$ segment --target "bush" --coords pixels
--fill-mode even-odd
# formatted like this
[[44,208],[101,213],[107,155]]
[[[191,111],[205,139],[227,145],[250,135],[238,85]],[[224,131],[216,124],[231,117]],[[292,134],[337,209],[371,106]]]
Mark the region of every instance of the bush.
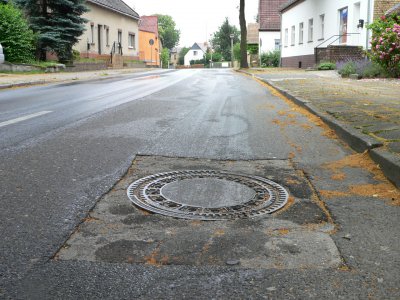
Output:
[[336,64],[331,62],[323,62],[319,64],[318,69],[319,70],[335,70],[336,68]]
[[3,47],[6,60],[10,62],[21,63],[28,63],[34,61],[34,54],[35,48],[34,44],[35,40],[35,36],[33,32],[29,27],[21,11],[11,4],[0,4],[0,42]]
[[276,51],[267,52],[262,54],[261,55],[261,66],[264,67],[278,67],[280,63],[280,52],[276,50]]
[[364,78],[386,77],[387,75],[384,69],[379,65],[374,62],[367,59],[360,60],[353,60],[338,62],[336,65],[338,72],[343,77],[347,77],[351,74],[357,74]]
[[72,55],[73,61],[77,61],[80,60],[81,56],[80,58],[80,52],[77,50],[73,49],[72,51]]
[[161,54],[161,58],[162,66],[165,70],[166,69],[168,68],[169,56],[169,50],[167,48],[163,48]]
[[368,28],[372,29],[371,51],[369,57],[375,62],[384,68],[392,77],[400,77],[400,16],[395,14],[387,17],[383,16],[379,19],[373,22]]

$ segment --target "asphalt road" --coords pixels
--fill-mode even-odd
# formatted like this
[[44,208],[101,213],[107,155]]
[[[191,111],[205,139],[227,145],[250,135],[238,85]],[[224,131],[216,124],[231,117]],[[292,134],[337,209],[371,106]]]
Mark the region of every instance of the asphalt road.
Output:
[[[324,167],[325,163],[339,160],[353,154],[348,148],[307,117],[260,84],[249,78],[229,70],[183,70],[153,74],[136,74],[132,76],[79,83],[42,86],[0,92],[0,235],[0,297],[20,299],[135,298],[153,299],[158,298],[209,298],[222,299],[243,298],[256,299],[269,298],[288,299],[311,298],[341,299],[358,298],[399,299],[400,237],[399,207],[375,195],[324,197],[320,190],[345,190],[354,185],[377,184],[377,179],[364,168],[346,166],[340,170],[346,175],[340,180],[332,180],[332,169]],[[138,155],[160,157],[237,161],[273,160],[286,162],[305,175],[331,214],[337,230],[331,235],[344,263],[342,267],[321,269],[238,268],[208,265],[173,265],[158,267],[148,265],[52,259],[95,205],[124,175]],[[296,215],[292,215],[292,221],[296,223]]]

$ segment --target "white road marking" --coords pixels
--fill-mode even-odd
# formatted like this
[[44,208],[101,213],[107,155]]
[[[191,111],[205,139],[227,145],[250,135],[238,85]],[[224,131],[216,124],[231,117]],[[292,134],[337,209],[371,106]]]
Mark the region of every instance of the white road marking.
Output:
[[39,112],[32,114],[17,118],[8,121],[2,122],[0,124],[0,128],[5,126],[13,124],[30,119],[44,115],[53,112],[51,111],[43,111]]

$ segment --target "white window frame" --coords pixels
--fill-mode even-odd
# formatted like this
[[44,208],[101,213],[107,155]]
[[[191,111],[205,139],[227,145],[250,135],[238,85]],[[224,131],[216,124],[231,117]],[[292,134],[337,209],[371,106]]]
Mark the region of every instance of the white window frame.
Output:
[[109,41],[109,26],[105,26],[106,32],[106,47],[109,47],[110,46]]
[[304,40],[304,22],[300,22],[302,23],[299,23],[299,44],[303,44]]
[[314,22],[313,18],[312,18],[308,20],[308,42],[313,42],[314,28]]
[[91,28],[90,35],[90,43],[93,44],[94,44],[94,23],[91,23],[90,28]]
[[294,46],[295,44],[295,26],[294,24],[291,28],[291,46]]
[[131,49],[136,49],[136,37],[135,33],[129,32],[128,35],[128,48]]
[[288,28],[285,28],[284,43],[284,47],[288,47],[289,38],[288,36],[289,32],[288,34]]
[[319,16],[320,20],[320,40],[324,40],[325,30],[325,14],[322,14]]

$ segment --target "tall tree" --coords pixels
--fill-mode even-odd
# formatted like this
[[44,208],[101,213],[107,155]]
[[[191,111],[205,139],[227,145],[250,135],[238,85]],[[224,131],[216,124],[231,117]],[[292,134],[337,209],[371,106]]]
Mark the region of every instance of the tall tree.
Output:
[[189,52],[190,48],[184,47],[183,47],[179,53],[179,65],[184,65],[184,59],[185,55]]
[[45,60],[45,55],[46,51],[52,51],[56,53],[60,61],[65,62],[72,60],[72,46],[78,42],[79,38],[85,30],[85,23],[88,21],[81,16],[89,10],[85,4],[85,0],[40,0],[38,5],[38,0],[17,0],[19,4],[23,7],[28,14],[32,29],[38,34],[37,53],[38,58]]
[[158,29],[160,38],[164,47],[170,50],[178,45],[180,38],[180,30],[176,29],[176,24],[172,17],[168,15],[165,15],[157,14],[158,20]]
[[218,31],[213,34],[212,43],[214,47],[219,49],[225,61],[231,61],[232,55],[231,40],[230,35],[233,34],[233,43],[235,44],[239,42],[240,41],[239,37],[240,33],[236,26],[231,25],[230,26],[229,21],[227,17],[221,26],[220,26]]
[[240,22],[241,38],[240,48],[241,54],[241,68],[248,68],[247,55],[247,26],[245,16],[245,0],[240,0],[240,9],[239,18]]

